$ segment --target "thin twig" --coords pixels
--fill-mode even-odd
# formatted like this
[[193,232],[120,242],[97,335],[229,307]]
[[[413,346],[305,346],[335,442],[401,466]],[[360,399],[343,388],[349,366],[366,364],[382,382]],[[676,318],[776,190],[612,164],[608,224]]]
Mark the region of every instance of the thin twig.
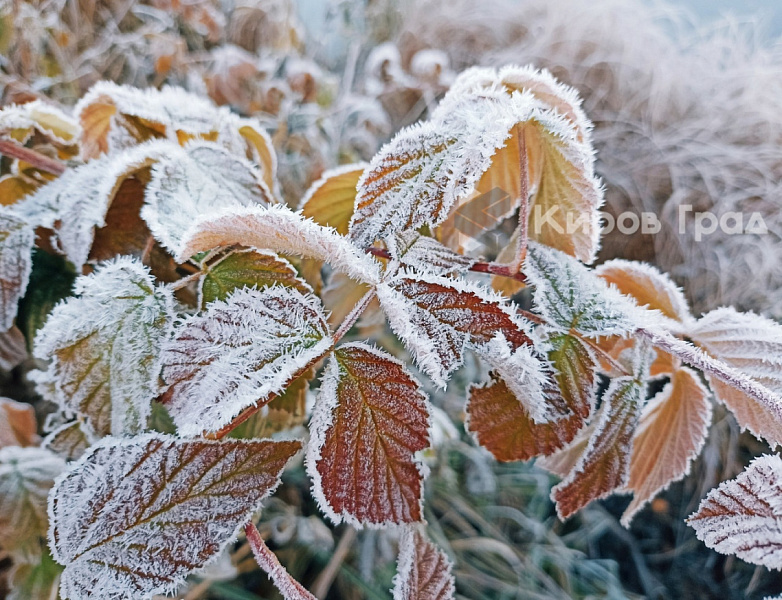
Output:
[[174,282],[170,284],[169,288],[175,291],[181,289],[188,286],[191,283],[198,280],[202,274],[199,270],[199,272],[193,273]]
[[325,598],[337,574],[355,541],[357,533],[353,527],[348,526],[348,528],[342,536],[327,565],[319,575],[312,586],[312,592],[319,600]]
[[21,160],[28,163],[39,170],[55,175],[61,175],[66,169],[65,164],[26,147],[12,140],[4,139],[0,139],[0,154]]
[[529,205],[529,172],[526,153],[526,141],[522,131],[517,137],[518,141],[520,176],[520,193],[521,203],[519,211],[519,232],[518,243],[515,256],[514,261],[511,265],[512,271],[517,273],[521,271],[524,262],[526,258],[528,235]]
[[[476,262],[468,269],[471,271],[491,274],[511,278],[521,282],[526,282],[526,276],[517,270],[514,272],[512,266],[493,262]],[[367,253],[371,254],[377,257],[385,259],[392,259],[391,254],[386,249],[371,247],[367,249]]]
[[276,556],[266,545],[254,524],[250,522],[244,528],[246,536],[258,564],[269,576],[272,581],[283,594],[287,600],[318,600],[299,583],[289,575]]
[[366,309],[371,301],[373,300],[376,294],[375,288],[371,288],[358,302],[341,323],[333,337],[333,342],[332,347],[336,345],[347,333]]

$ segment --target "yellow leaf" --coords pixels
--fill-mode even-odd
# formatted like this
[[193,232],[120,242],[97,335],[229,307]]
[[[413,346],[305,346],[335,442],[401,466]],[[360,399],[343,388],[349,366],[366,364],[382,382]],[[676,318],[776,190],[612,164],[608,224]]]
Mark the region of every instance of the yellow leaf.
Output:
[[303,215],[312,219],[321,225],[334,227],[341,235],[346,235],[353,212],[359,179],[368,165],[364,163],[357,163],[336,168],[325,172],[319,180],[312,184],[302,200],[300,207]]

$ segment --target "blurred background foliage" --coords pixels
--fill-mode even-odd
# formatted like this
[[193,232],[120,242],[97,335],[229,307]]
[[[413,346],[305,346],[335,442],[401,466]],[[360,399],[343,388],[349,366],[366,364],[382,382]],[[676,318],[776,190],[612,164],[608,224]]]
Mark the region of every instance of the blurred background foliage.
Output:
[[[599,260],[619,257],[649,261],[674,276],[698,312],[729,304],[780,318],[782,311],[782,49],[777,37],[779,21],[734,16],[712,17],[704,26],[681,7],[624,0],[581,2],[577,0],[332,0],[145,0],[0,0],[0,95],[3,105],[41,98],[69,107],[95,82],[102,79],[138,86],[178,85],[260,119],[269,130],[278,153],[281,185],[286,201],[295,207],[310,184],[333,165],[369,159],[396,130],[425,116],[460,70],[475,64],[533,63],[578,89],[594,128],[599,174],[606,184],[608,212],[653,210],[664,224],[658,235],[607,236]],[[439,448],[428,456],[427,513],[432,537],[456,562],[457,591],[462,598],[759,598],[782,591],[781,576],[706,549],[683,522],[710,488],[735,475],[767,446],[740,432],[734,420],[718,406],[709,440],[690,477],[667,490],[625,530],[617,521],[627,501],[620,497],[594,504],[566,523],[559,522],[547,497],[553,478],[532,464],[497,464],[468,440],[460,424],[465,385],[478,378],[477,368],[468,366],[435,402],[449,417],[438,426]],[[293,575],[328,598],[387,598],[394,570],[396,533],[333,528],[323,520],[309,496],[307,480],[300,465],[286,474],[284,485],[263,512],[262,531]],[[186,598],[270,599],[276,594],[253,565],[246,546],[239,546],[222,562],[193,581]],[[766,235],[712,235],[700,241],[678,227],[678,206],[690,204],[695,210],[761,212],[769,231]],[[41,282],[32,289],[52,303],[68,291],[72,277],[64,266],[35,265]],[[17,369],[3,380],[3,393],[18,399],[30,396]],[[48,285],[47,269],[63,273],[57,286]]]

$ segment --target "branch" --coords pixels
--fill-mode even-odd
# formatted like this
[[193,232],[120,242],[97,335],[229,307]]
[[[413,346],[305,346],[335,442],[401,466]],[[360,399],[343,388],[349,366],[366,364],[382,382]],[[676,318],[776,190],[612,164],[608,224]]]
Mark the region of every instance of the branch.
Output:
[[66,169],[65,164],[26,147],[12,140],[4,139],[0,139],[0,154],[23,161],[42,171],[55,175],[61,175]]
[[299,583],[293,579],[279,561],[275,554],[268,548],[254,524],[250,522],[244,528],[245,533],[256,560],[261,569],[267,573],[269,577],[286,600],[318,600]]
[[312,587],[313,591],[313,595],[320,599],[325,598],[342,564],[347,556],[355,541],[357,533],[353,527],[348,526],[348,528],[342,536],[337,547],[323,571],[319,574]]
[[[523,273],[514,271],[512,266],[493,262],[476,262],[468,269],[471,271],[491,274],[511,278],[521,282],[526,282],[526,277]],[[385,259],[391,259],[393,258],[388,251],[380,248],[370,247],[366,251],[374,256]]]

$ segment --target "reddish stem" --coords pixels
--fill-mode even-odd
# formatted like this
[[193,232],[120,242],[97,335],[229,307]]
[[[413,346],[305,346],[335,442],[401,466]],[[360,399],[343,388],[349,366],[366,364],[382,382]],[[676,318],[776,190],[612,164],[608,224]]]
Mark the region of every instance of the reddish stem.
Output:
[[286,571],[276,556],[266,545],[258,530],[251,521],[244,528],[247,539],[258,564],[267,574],[286,600],[318,600],[308,591]]
[[[521,282],[526,282],[526,278],[524,274],[520,272],[515,272],[511,266],[503,264],[491,262],[476,262],[468,269],[471,271],[491,274],[511,278]],[[387,250],[379,248],[371,247],[367,249],[368,253],[380,258],[389,259],[393,258]]]
[[24,161],[38,169],[54,175],[60,175],[66,170],[66,166],[61,162],[44,155],[31,149],[27,148],[12,140],[4,139],[0,139],[0,154]]

